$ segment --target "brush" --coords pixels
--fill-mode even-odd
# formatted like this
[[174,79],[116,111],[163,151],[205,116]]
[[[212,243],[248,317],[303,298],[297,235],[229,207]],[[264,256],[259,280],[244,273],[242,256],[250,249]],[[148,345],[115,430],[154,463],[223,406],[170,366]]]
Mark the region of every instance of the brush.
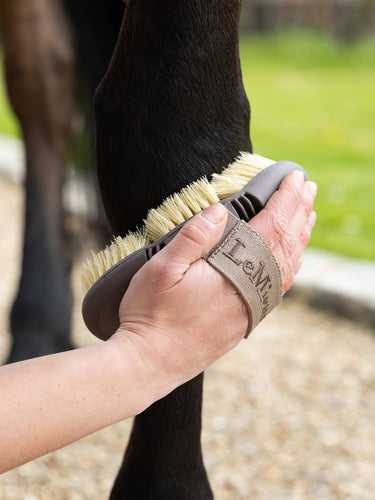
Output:
[[190,218],[214,203],[220,202],[237,217],[247,222],[264,207],[268,200],[277,189],[285,176],[293,170],[301,170],[307,176],[303,169],[298,164],[287,161],[278,162],[250,153],[241,153],[237,159],[219,174],[213,174],[210,183],[206,177],[201,178],[165,199],[157,208],[149,210],[142,227],[135,232],[130,232],[124,237],[116,237],[108,247],[96,254],[92,251],[92,258],[87,260],[82,269],[82,286],[85,296],[82,308],[83,316],[87,326],[95,335],[104,340],[112,334],[118,326],[118,306],[133,276],[146,262],[170,241],[183,224]]

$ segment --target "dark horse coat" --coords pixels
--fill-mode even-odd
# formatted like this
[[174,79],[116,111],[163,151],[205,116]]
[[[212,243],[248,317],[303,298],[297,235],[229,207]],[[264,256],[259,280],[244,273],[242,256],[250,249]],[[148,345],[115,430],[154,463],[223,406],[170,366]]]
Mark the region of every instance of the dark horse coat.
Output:
[[[250,110],[242,82],[238,48],[240,0],[126,0],[124,8],[118,0],[85,2],[65,0],[65,7],[70,17],[66,18],[59,0],[19,0],[25,11],[16,11],[16,2],[0,5],[8,84],[13,105],[20,119],[26,142],[27,158],[27,207],[23,272],[20,290],[12,313],[12,331],[15,345],[11,358],[17,359],[69,347],[70,298],[65,274],[63,270],[61,213],[55,202],[61,200],[61,178],[70,136],[73,102],[74,45],[70,27],[75,26],[76,41],[81,57],[80,67],[92,93],[109,59],[124,11],[121,29],[110,65],[96,93],[95,105],[97,171],[105,210],[114,233],[121,235],[140,224],[148,209],[157,206],[163,198],[202,176],[221,171],[242,151],[251,151],[249,132]],[[159,499],[184,500],[211,499],[212,495],[202,460],[200,437],[203,374],[202,374],[153,405],[136,418],[123,463],[112,491],[112,499]],[[29,60],[13,49],[14,39],[20,45],[27,33]],[[12,23],[19,28],[12,33],[8,28]],[[41,81],[49,93],[36,87]],[[48,77],[42,73],[47,64],[50,71]],[[43,56],[38,55],[38,47],[44,47]],[[31,102],[25,104],[25,94]]]
[[[230,0],[128,0],[118,41],[108,70],[97,91],[95,101],[97,166],[101,192],[108,218],[115,233],[122,235],[139,225],[149,208],[157,206],[163,198],[202,176],[221,171],[242,151],[251,151],[249,132],[250,110],[242,82],[238,49],[238,27],[241,2]],[[123,463],[112,493],[112,498],[151,499],[210,499],[212,495],[203,465],[200,442],[202,389],[203,374],[152,406],[136,419]]]
[[[70,339],[71,296],[68,278],[70,259],[64,226],[64,214],[62,206],[62,191],[66,168],[67,155],[72,136],[75,105],[74,99],[76,88],[80,82],[80,94],[92,101],[95,89],[103,75],[111,57],[121,23],[124,7],[119,0],[102,1],[94,0],[89,4],[72,0],[0,0],[0,34],[3,47],[6,79],[10,101],[20,123],[25,143],[26,161],[24,233],[22,271],[18,291],[12,308],[11,319],[12,348],[7,362],[11,362],[73,348]],[[93,121],[89,111],[87,119]],[[77,77],[76,66],[80,71]]]

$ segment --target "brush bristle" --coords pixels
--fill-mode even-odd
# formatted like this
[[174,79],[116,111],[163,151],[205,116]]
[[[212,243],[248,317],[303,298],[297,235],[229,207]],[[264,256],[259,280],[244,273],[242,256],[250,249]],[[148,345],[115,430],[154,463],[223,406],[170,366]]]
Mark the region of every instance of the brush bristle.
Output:
[[245,153],[241,153],[239,157],[220,174],[213,174],[211,184],[220,199],[223,199],[233,195],[241,189],[253,178],[261,171],[275,162],[274,161],[255,154]]
[[82,267],[82,289],[85,294],[99,278],[103,274],[114,265],[137,250],[146,246],[151,242],[149,236],[144,227],[142,229],[136,232],[131,232],[123,238],[121,237],[116,237],[110,245],[95,254],[92,250],[92,258],[87,260]]
[[209,206],[219,201],[219,199],[213,188],[205,177],[183,188],[180,192],[169,197],[158,207],[149,211],[145,223],[145,227],[152,241],[156,241],[180,224]]
[[213,174],[211,183],[205,177],[190,184],[179,192],[170,196],[158,207],[149,211],[141,229],[135,233],[130,233],[124,238],[118,237],[105,249],[96,254],[92,252],[93,257],[84,264],[82,270],[82,284],[83,292],[86,293],[101,275],[122,259],[139,249],[160,238],[179,225],[209,206],[236,193],[261,171],[276,162],[258,155],[244,152],[220,174]]

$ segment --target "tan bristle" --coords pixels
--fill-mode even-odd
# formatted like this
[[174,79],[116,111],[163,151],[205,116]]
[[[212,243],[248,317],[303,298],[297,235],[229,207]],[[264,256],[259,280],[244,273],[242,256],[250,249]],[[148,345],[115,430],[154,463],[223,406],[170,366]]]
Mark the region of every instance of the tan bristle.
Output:
[[211,205],[238,192],[243,187],[262,170],[274,163],[274,161],[255,154],[242,152],[236,160],[219,174],[213,174],[211,183],[204,177],[184,188],[178,193],[171,195],[158,207],[149,211],[143,226],[137,233],[129,233],[125,238],[117,237],[110,246],[96,254],[82,266],[82,287],[85,294],[98,278],[119,261],[139,249],[160,238],[179,225],[197,213]]
[[157,210],[152,208],[148,213],[147,219],[145,221],[145,225],[146,229],[150,235],[150,239],[153,241],[157,241],[160,237],[169,232],[174,226],[171,222],[169,218],[163,213],[165,211],[162,209]]
[[214,190],[206,178],[203,178],[183,188],[180,192],[169,197],[158,207],[150,210],[145,221],[145,227],[152,241],[156,241],[183,222],[192,216],[198,213],[209,206],[219,201],[219,199]]
[[120,237],[116,237],[112,243],[103,250],[100,251],[96,254],[92,251],[92,258],[87,260],[87,261],[82,267],[82,277],[81,275],[83,293],[86,293],[100,276],[118,262],[135,251],[149,244],[150,240],[144,228],[134,233],[130,232],[124,238]]
[[223,199],[233,195],[236,193],[261,171],[275,162],[272,160],[262,157],[258,155],[244,152],[220,174],[213,174],[211,184],[219,198]]

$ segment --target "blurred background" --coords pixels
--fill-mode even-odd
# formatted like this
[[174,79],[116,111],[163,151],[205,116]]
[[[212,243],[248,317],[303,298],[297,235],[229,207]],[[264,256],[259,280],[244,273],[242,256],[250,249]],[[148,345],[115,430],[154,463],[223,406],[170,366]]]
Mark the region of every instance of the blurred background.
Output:
[[[257,153],[276,159],[291,159],[302,164],[321,188],[316,206],[319,213],[319,220],[313,236],[311,245],[354,257],[373,259],[375,255],[375,241],[373,237],[375,177],[371,170],[374,163],[375,144],[374,129],[375,118],[374,93],[375,57],[375,8],[373,0],[243,0],[241,21],[241,58],[244,82],[252,109],[251,136]],[[0,73],[0,134],[19,138],[19,128],[8,105],[3,80]]]
[[255,0],[243,3],[243,35],[241,41],[242,64],[245,84],[252,106],[252,138],[257,151],[272,158],[289,158],[302,164],[312,178],[318,182],[320,190],[316,206],[319,217],[311,245],[354,257],[375,259],[375,241],[373,229],[375,210],[373,199],[375,192],[375,176],[373,172],[375,147],[374,121],[375,117],[375,6],[372,0]]
[[[304,295],[303,286],[316,287],[323,278],[311,265],[309,271],[314,280],[305,284],[261,325],[251,340],[217,363],[206,375],[203,441],[206,463],[217,499],[354,499],[370,500],[375,497],[373,470],[375,456],[375,339],[372,334],[375,323],[374,287],[375,227],[375,4],[373,0],[243,0],[240,45],[243,79],[252,110],[251,135],[255,152],[275,160],[288,159],[301,163],[320,188],[315,207],[319,218],[309,247],[323,252],[325,274],[349,270],[335,282],[329,296],[320,287],[315,291],[320,297],[315,310],[299,299]],[[0,478],[0,499],[105,499],[122,456],[130,423],[125,422]],[[7,314],[19,271],[22,194],[14,170],[22,159],[20,130],[8,104],[2,72],[0,43],[0,176],[1,246],[4,264],[0,311],[2,330],[8,332]],[[79,285],[75,284],[76,304],[74,327],[77,345],[92,342],[81,321],[79,311],[81,298]],[[357,300],[349,294],[345,303],[345,291],[358,285],[367,292]],[[0,350],[7,350],[6,333],[0,333]],[[86,196],[78,189],[75,199]],[[340,311],[346,318],[332,315]]]

